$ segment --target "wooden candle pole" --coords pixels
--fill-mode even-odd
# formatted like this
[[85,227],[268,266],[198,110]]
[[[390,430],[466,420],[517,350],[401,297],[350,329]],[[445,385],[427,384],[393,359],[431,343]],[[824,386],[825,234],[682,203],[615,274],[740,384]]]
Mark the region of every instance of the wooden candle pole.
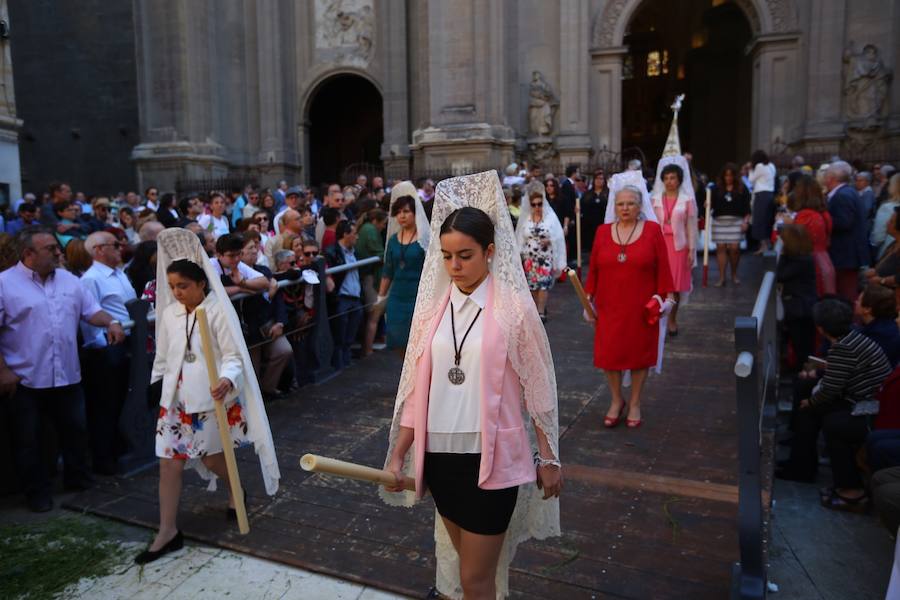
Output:
[[582,245],[581,215],[580,198],[576,196],[576,205],[575,209],[576,221],[576,253],[577,273],[579,277],[582,275],[582,258],[581,251]]
[[586,311],[596,319],[596,312],[588,299],[585,291],[576,272],[569,268],[567,275],[573,286],[585,311]]
[[[312,454],[305,454],[301,459],[300,463],[302,468],[307,471],[325,473],[351,479],[385,485],[393,485],[396,481],[394,474],[388,471],[365,466]],[[404,477],[404,489],[415,492],[415,480],[409,477]]]
[[712,227],[710,214],[711,210],[711,189],[707,186],[706,190],[705,209],[705,218],[704,222],[705,226],[704,237],[702,287],[708,287],[709,255],[709,249]]
[[[224,402],[214,401],[216,418],[224,454],[231,492],[234,499],[239,531],[242,534],[247,534],[249,530],[249,523],[233,446],[233,442],[230,435]],[[196,317],[198,325],[210,383],[210,388],[218,384],[219,377],[214,355],[211,334],[205,309],[197,307],[196,312]]]

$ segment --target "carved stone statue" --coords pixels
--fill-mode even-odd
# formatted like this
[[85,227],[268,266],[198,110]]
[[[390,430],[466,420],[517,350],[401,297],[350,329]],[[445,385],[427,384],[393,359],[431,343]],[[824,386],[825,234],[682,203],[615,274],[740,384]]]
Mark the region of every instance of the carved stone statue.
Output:
[[551,135],[553,128],[553,118],[559,103],[551,88],[539,71],[533,71],[529,94],[529,115],[530,133],[534,136],[544,137]]
[[374,32],[374,15],[372,0],[317,0],[316,11],[317,48],[337,50],[335,57],[340,62],[369,62],[372,53]]
[[875,125],[883,116],[892,74],[882,61],[877,47],[871,44],[864,45],[862,51],[856,52],[852,42],[845,51],[843,59],[846,66],[844,77],[844,92],[846,100],[846,116],[853,121],[866,121]]

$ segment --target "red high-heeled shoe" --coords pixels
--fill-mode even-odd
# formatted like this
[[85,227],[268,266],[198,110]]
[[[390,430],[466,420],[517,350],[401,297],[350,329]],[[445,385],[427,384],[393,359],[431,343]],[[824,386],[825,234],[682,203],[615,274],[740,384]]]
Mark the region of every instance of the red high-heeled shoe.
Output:
[[615,418],[608,416],[604,416],[604,427],[609,428],[613,428],[617,426],[622,419],[622,417],[625,412],[625,406],[624,404],[619,413]]
[[642,423],[642,419],[626,419],[626,426],[629,428],[635,429],[641,427]]

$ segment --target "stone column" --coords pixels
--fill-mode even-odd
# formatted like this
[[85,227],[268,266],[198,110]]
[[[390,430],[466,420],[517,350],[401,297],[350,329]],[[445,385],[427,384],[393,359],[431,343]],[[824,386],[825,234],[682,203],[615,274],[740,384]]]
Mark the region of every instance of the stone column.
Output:
[[590,122],[590,136],[594,150],[599,152],[604,151],[620,152],[622,140],[622,76],[623,60],[628,51],[628,47],[618,46],[619,47],[597,48],[591,50],[590,90],[591,105]]
[[[21,178],[21,168],[18,144],[18,133],[24,123],[17,117],[14,88],[12,59],[9,41],[0,39],[0,85],[6,93],[0,94],[0,184],[5,184],[9,186],[9,197],[5,199],[9,206],[16,200],[22,197]],[[0,19],[10,24],[6,2],[0,4]],[[0,204],[0,212],[5,208]]]
[[282,179],[295,180],[300,173],[299,157],[294,144],[295,140],[290,123],[288,108],[295,106],[293,79],[290,67],[293,63],[292,54],[287,43],[291,34],[286,28],[293,20],[293,5],[282,0],[258,0],[256,8],[256,70],[258,81],[256,88],[259,111],[259,145],[255,160],[264,184],[273,185]]
[[808,63],[810,71],[806,93],[806,121],[804,125],[804,138],[819,141],[833,142],[837,151],[844,129],[842,110],[842,60],[845,44],[846,0],[818,0],[809,4],[809,17],[806,21],[808,28]]
[[506,72],[505,31],[503,27],[507,7],[505,0],[429,0],[427,8],[428,35],[426,39],[429,68],[429,100],[426,124],[414,131],[412,149],[420,166],[427,168],[449,167],[457,171],[468,171],[474,168],[493,167],[508,163],[512,158],[515,141],[513,131],[506,123],[504,77]]
[[558,115],[559,123],[556,145],[560,163],[587,163],[591,150],[591,139],[589,133],[588,113],[589,33],[588,0],[564,0],[560,5],[559,17],[560,29],[560,86],[559,97],[560,103]]
[[210,36],[219,33],[210,31],[211,11],[208,0],[200,0],[184,3],[179,0],[135,0],[135,25],[141,143],[133,149],[132,155],[137,167],[139,188],[152,184],[165,190],[173,190],[177,180],[224,176],[227,171],[224,148],[213,140],[213,120],[215,100],[210,63]]
[[773,147],[796,140],[799,126],[797,121],[795,104],[797,98],[802,97],[797,84],[797,60],[798,34],[772,34],[758,37],[753,48],[753,75],[751,145],[753,149],[762,149],[769,153]]
[[407,13],[405,0],[385,0],[378,24],[380,32],[379,39],[384,40],[385,48],[383,55],[385,60],[383,105],[384,139],[381,149],[381,156],[386,174],[392,178],[409,178],[410,141],[409,132],[409,95],[407,57]]

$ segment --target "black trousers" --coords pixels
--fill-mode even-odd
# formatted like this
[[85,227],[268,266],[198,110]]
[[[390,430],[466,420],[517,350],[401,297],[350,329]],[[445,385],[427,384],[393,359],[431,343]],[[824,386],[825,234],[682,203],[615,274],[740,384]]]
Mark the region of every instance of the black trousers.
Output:
[[88,484],[91,480],[87,464],[87,447],[84,396],[80,383],[63,387],[35,389],[19,385],[14,395],[5,401],[10,424],[17,472],[29,498],[50,497],[52,489],[48,465],[44,462],[41,445],[42,431],[51,424],[55,429],[60,442],[60,448],[64,462],[64,485],[69,486],[80,486]]
[[798,371],[806,361],[808,356],[814,353],[815,335],[815,327],[812,317],[802,318],[783,321],[786,335],[791,342],[797,359]]
[[126,343],[102,348],[86,348],[81,351],[83,382],[85,392],[87,424],[92,463],[96,471],[108,474],[114,473],[117,457],[125,450],[123,438],[119,433],[118,425],[124,403],[128,392],[130,361]]
[[855,459],[856,452],[865,441],[869,431],[868,417],[852,416],[849,408],[824,412],[814,408],[796,410],[793,420],[794,431],[789,468],[790,472],[798,478],[813,480],[816,476],[818,461],[816,447],[819,431],[823,432],[830,461],[835,487],[839,488],[856,489],[864,487]]

